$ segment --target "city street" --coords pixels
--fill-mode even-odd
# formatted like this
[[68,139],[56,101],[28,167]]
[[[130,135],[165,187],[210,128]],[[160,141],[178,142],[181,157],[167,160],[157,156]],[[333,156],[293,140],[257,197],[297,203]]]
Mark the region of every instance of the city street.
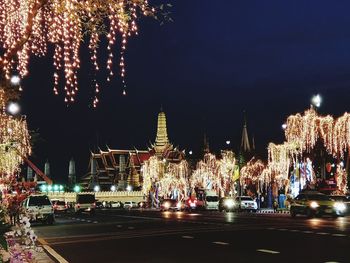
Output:
[[56,224],[52,226],[42,225],[37,225],[33,227],[41,242],[48,245],[69,262],[349,262],[350,252],[348,248],[350,244],[350,217],[345,217],[333,219],[329,217],[308,219],[302,216],[292,219],[289,214],[224,213],[204,211],[192,213],[184,212],[176,212],[108,210],[99,210],[94,217],[87,214],[78,216],[69,213],[56,216]]

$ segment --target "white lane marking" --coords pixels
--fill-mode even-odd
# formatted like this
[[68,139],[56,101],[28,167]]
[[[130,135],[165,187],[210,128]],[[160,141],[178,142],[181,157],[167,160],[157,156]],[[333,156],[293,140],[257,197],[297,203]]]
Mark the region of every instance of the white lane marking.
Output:
[[342,234],[332,234],[332,236],[342,237],[346,237],[346,235]]
[[86,222],[91,223],[92,221],[91,220],[87,220]]
[[266,229],[270,230],[275,230],[275,228],[271,227]]
[[85,222],[85,219],[82,219],[80,220]]
[[339,263],[341,262],[333,261],[328,261],[326,262],[323,263]]
[[194,239],[194,237],[192,236],[182,236],[182,238],[187,239]]
[[47,245],[43,245],[44,249],[49,253],[60,263],[67,263],[69,262],[65,259],[53,249],[49,246]]
[[283,231],[288,231],[288,229],[280,228],[282,229],[278,229],[276,230]]
[[303,231],[303,233],[305,233],[310,234],[314,232],[310,231]]
[[258,252],[268,253],[273,254],[279,254],[280,252],[272,250],[264,249],[257,249]]
[[95,224],[99,223],[97,221],[93,221],[94,225]]
[[293,229],[295,230],[290,230],[290,232],[300,232],[300,230],[299,230]]
[[117,225],[118,228],[121,228],[123,226],[121,225]]
[[212,242],[212,243],[220,245],[229,245],[229,243],[218,241],[214,241],[216,242]]
[[136,228],[132,227],[128,227],[128,229],[129,229],[131,230]]
[[316,232],[316,234],[321,235],[328,235],[330,233],[320,232]]

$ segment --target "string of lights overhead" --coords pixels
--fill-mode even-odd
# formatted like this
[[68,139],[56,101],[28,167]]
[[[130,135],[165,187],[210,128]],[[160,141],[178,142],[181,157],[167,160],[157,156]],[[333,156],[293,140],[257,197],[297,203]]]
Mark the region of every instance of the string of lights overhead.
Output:
[[[122,80],[124,96],[126,92],[126,80],[125,53],[127,46],[127,41],[130,36],[138,34],[137,19],[142,16],[154,16],[156,9],[148,4],[147,0],[15,0],[0,0],[0,47],[4,50],[4,54],[0,57],[0,66],[6,79],[10,79],[11,75],[15,72],[22,78],[28,75],[29,56],[34,55],[39,57],[47,55],[49,45],[54,46],[53,58],[55,71],[53,76],[54,80],[53,91],[56,96],[60,91],[60,83],[63,82],[64,88],[65,102],[70,103],[74,101],[79,88],[77,73],[81,65],[79,53],[86,32],[89,37],[90,60],[96,73],[100,70],[98,63],[98,55],[99,43],[105,34],[108,42],[107,50],[108,56],[106,67],[109,73],[106,81],[110,81],[114,74],[113,61],[117,49],[119,53],[119,74]],[[100,87],[96,79],[94,79],[95,94],[93,100],[93,107],[97,106]],[[115,48],[116,42],[120,42],[120,48]],[[109,28],[105,31],[106,23]],[[60,81],[61,75],[65,79]]]

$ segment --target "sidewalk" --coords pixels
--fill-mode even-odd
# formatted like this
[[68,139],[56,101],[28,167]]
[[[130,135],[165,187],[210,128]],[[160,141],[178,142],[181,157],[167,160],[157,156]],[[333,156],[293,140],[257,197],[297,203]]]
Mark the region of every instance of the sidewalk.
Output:
[[42,248],[42,252],[40,252],[34,251],[32,256],[35,260],[36,263],[56,263],[58,262],[54,260],[49,256],[47,251],[40,245],[37,246]]

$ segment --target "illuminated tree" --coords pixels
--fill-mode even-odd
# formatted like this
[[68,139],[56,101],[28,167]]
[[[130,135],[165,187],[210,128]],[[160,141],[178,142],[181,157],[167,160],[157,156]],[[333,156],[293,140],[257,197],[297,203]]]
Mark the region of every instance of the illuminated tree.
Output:
[[[80,67],[79,51],[84,38],[88,38],[88,46],[91,56],[91,61],[97,73],[101,67],[98,63],[98,49],[102,36],[106,35],[108,44],[107,48],[108,56],[107,62],[103,64],[109,72],[108,81],[114,74],[113,65],[115,44],[119,43],[120,47],[119,62],[119,72],[125,89],[125,53],[128,38],[133,35],[137,35],[138,31],[137,19],[141,16],[154,16],[158,10],[148,4],[147,0],[0,0],[0,74],[3,88],[8,87],[6,82],[13,73],[18,73],[21,77],[25,77],[29,70],[28,66],[30,57],[34,55],[40,57],[48,54],[49,46],[53,46],[53,60],[55,71],[53,76],[54,80],[53,90],[54,94],[59,94],[59,81],[62,74],[64,78],[64,91],[66,103],[73,102],[78,89],[77,73]],[[94,79],[95,95],[92,106],[96,107],[98,102],[99,84]],[[159,8],[163,9],[163,5]]]

